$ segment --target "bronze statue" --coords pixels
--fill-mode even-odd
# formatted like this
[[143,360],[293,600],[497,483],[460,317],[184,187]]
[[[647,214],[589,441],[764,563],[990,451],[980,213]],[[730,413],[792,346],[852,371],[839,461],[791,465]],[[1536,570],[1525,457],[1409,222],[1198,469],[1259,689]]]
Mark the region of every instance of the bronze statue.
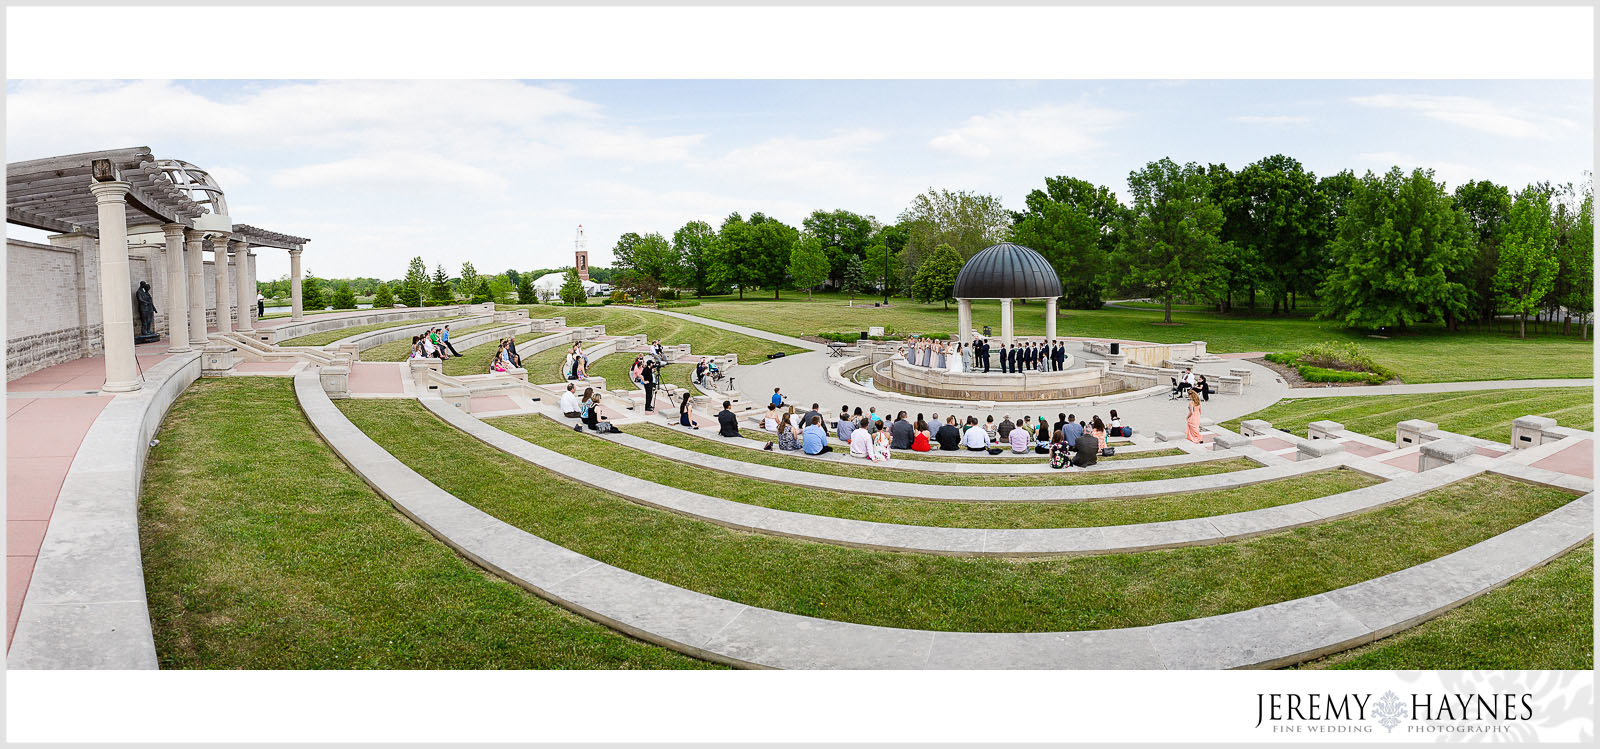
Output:
[[156,309],[151,295],[149,291],[150,287],[148,282],[140,281],[138,289],[135,295],[137,312],[140,324],[140,331],[135,337],[135,344],[157,342],[160,338],[153,330]]

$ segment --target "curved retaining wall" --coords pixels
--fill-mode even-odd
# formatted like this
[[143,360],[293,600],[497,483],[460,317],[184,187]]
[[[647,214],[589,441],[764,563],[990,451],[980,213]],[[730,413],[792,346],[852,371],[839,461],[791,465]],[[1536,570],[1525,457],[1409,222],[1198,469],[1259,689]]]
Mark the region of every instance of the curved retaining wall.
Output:
[[355,345],[357,352],[390,342],[404,340],[425,330],[446,324],[466,328],[494,322],[492,315],[478,315],[456,319],[446,323],[434,322],[405,325],[373,331],[344,338],[327,345],[325,349],[334,350],[342,346]]
[[340,316],[320,320],[309,318],[301,322],[284,324],[271,329],[255,331],[254,337],[263,342],[275,344],[281,341],[315,333],[386,322],[402,323],[409,320],[437,318],[455,314],[494,314],[493,303],[480,304],[394,309],[362,315]]
[[874,384],[880,389],[923,397],[975,401],[1016,402],[1050,401],[1115,394],[1127,389],[1122,380],[1115,375],[1102,375],[1098,369],[1079,368],[1052,372],[991,373],[955,372],[914,365],[897,355],[871,366]]
[[138,525],[138,504],[144,466],[151,440],[174,400],[201,375],[201,352],[173,356],[147,371],[143,389],[115,396],[87,432],[62,486],[36,562],[7,661],[10,669],[155,669],[157,661],[144,584]]

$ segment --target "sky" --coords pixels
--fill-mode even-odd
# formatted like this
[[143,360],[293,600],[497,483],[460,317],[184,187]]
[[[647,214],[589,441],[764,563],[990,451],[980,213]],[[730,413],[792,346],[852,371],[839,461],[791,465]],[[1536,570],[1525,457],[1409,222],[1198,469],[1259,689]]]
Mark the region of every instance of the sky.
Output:
[[[1482,178],[1519,188],[1533,181],[1582,182],[1594,161],[1591,81],[1321,80],[583,80],[7,81],[7,162],[128,146],[150,146],[157,157],[187,160],[211,172],[222,183],[233,221],[312,239],[302,260],[317,276],[399,278],[414,255],[457,274],[463,260],[486,273],[570,265],[576,227],[585,227],[592,264],[608,265],[617,236],[627,232],[670,234],[691,219],[718,225],[729,212],[763,212],[795,225],[814,209],[847,209],[891,223],[918,193],[934,188],[991,193],[1013,210],[1049,176],[1066,175],[1109,186],[1126,200],[1128,172],[1159,158],[1238,167],[1283,152],[1317,173],[1431,167],[1449,187]],[[263,281],[288,273],[287,253],[261,247],[257,269]],[[43,232],[7,225],[7,235],[42,242]]]

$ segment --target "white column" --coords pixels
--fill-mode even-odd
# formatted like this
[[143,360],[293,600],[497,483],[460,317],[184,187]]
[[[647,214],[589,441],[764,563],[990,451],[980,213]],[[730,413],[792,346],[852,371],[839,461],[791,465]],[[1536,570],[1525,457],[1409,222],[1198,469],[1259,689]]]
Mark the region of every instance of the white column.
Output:
[[248,244],[242,241],[230,242],[232,250],[233,274],[237,297],[236,313],[237,317],[236,330],[243,333],[254,333],[251,318],[255,305],[255,292],[253,284],[248,281],[249,271]]
[[169,353],[184,353],[193,350],[189,344],[190,332],[188,321],[188,279],[185,268],[184,226],[180,224],[164,224],[163,228],[166,247],[167,302]]
[[130,288],[126,223],[126,196],[131,188],[131,184],[122,180],[94,183],[89,189],[97,201],[100,246],[99,259],[99,279],[103,326],[103,342],[106,375],[103,390],[111,392],[128,392],[140,389],[134,350],[133,305]]
[[301,259],[302,249],[289,249],[291,268],[291,321],[303,320],[302,295],[302,286]]
[[959,340],[963,343],[970,343],[972,339],[972,314],[971,301],[968,299],[958,299],[958,306],[959,334]]
[[254,253],[248,253],[248,276],[252,294],[249,301],[251,313],[256,316],[252,319],[258,323],[261,312],[257,312],[257,302],[256,297],[259,293],[259,284],[257,272],[257,255]]
[[215,311],[217,332],[222,333],[232,330],[231,310],[232,306],[232,294],[229,286],[228,257],[227,246],[229,241],[225,235],[214,235],[212,239],[215,288]]
[[1001,300],[1001,331],[1002,343],[1007,346],[1013,345],[1013,316],[1012,309],[1013,299],[1006,298]]
[[1057,331],[1057,310],[1058,298],[1054,297],[1046,299],[1046,308],[1045,312],[1046,322],[1046,338],[1050,340],[1056,339]]
[[187,251],[189,340],[191,347],[206,345],[206,327],[203,240],[203,233],[193,230],[186,230]]

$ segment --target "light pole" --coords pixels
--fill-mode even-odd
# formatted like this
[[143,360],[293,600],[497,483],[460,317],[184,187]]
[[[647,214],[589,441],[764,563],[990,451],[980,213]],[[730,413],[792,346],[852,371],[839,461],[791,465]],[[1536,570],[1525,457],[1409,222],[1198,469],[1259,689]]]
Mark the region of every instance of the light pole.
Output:
[[883,287],[884,299],[883,304],[888,307],[889,299],[889,285],[890,249],[885,243],[884,247],[885,267]]

